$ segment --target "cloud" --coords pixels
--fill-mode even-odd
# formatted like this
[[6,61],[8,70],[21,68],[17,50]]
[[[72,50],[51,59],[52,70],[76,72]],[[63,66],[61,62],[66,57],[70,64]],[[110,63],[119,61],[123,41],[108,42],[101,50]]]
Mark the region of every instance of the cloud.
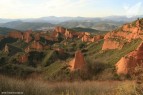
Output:
[[124,9],[126,13],[126,15],[128,18],[132,18],[131,17],[139,15],[139,12],[141,8],[142,4],[142,2],[139,2],[131,6],[127,5],[124,6]]
[[82,8],[86,7],[88,3],[92,0],[0,0],[0,16],[6,18],[6,17],[10,18],[9,17],[13,18],[30,17],[36,17],[52,15],[64,16],[65,14],[65,16],[72,15],[70,16],[77,15],[76,13],[80,12]]

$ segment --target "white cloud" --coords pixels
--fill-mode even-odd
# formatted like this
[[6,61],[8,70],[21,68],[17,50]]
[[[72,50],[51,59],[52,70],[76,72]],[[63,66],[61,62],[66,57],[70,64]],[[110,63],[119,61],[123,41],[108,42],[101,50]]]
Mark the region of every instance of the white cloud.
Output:
[[[36,1],[32,0],[26,0],[28,1],[24,0],[0,0],[0,17],[3,18],[17,18],[28,17],[26,18],[31,17],[38,17],[54,15],[61,16],[71,16],[78,15],[75,13],[79,13],[80,12],[80,9],[84,8],[91,0],[39,0],[41,1],[34,0]],[[81,10],[81,12],[82,11],[84,10]]]
[[127,17],[130,18],[134,16],[140,15],[139,14],[139,13],[141,9],[142,2],[139,2],[131,6],[129,5],[125,5],[124,7],[126,14]]

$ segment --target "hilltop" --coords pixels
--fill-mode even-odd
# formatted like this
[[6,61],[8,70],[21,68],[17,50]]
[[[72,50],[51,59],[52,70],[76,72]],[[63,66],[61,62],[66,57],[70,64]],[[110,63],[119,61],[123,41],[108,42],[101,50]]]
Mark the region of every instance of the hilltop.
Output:
[[100,34],[92,33],[88,32],[89,29],[85,29],[83,32],[82,29],[70,29],[59,26],[56,26],[53,30],[45,31],[34,32],[34,30],[18,31],[17,30],[10,32],[6,35],[0,36],[0,70],[1,74],[5,74],[11,76],[24,77],[22,78],[35,77],[33,78],[39,77],[43,79],[54,81],[65,80],[69,81],[78,80],[121,80],[122,76],[131,75],[135,68],[134,67],[138,64],[142,64],[143,57],[141,57],[143,48],[142,42],[143,36],[142,37],[143,29],[143,19],[139,19],[133,22],[125,24],[121,27],[117,29],[110,32],[104,34]]

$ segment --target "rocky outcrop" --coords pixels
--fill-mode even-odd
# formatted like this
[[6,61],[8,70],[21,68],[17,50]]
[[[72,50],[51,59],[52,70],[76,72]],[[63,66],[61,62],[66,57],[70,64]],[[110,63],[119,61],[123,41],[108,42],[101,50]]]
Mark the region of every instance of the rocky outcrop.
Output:
[[71,38],[73,38],[72,32],[70,32],[67,28],[64,34],[66,39]]
[[78,51],[75,53],[75,57],[72,61],[71,60],[69,64],[70,66],[70,70],[73,71],[79,69],[81,70],[82,68],[83,70],[86,63],[84,59],[84,57],[82,53],[80,52],[82,51]]
[[37,41],[41,40],[40,39],[40,33],[36,33],[34,36],[34,40]]
[[9,53],[9,48],[7,44],[6,44],[4,48],[4,52],[7,53]]
[[24,63],[28,61],[28,55],[24,54],[25,55],[20,55],[19,57],[19,61],[18,59],[19,63]]
[[83,41],[81,42],[89,42],[91,38],[90,37],[89,35],[84,35],[81,40]]
[[56,27],[55,27],[54,31],[64,34],[66,30],[65,28],[58,26]]
[[9,32],[8,37],[19,39],[22,39],[23,36],[21,32],[17,31],[12,31],[14,32]]
[[32,31],[26,31],[28,32],[24,32],[23,35],[23,40],[27,43],[28,43],[32,40],[31,33],[32,35]]
[[114,40],[110,39],[105,39],[103,44],[102,49],[103,50],[116,49],[122,49],[122,48],[124,44],[125,43]]
[[88,34],[89,35],[85,34],[84,35],[82,38],[82,42],[95,42],[100,40],[104,38],[104,37],[100,35],[96,35],[92,37]]
[[44,46],[43,48],[43,45],[36,41],[33,41],[33,42],[30,47],[31,48],[37,50],[43,50]]
[[[113,49],[120,49],[124,44],[125,43],[131,42],[133,39],[142,38],[143,38],[142,33],[143,35],[143,31],[140,23],[143,22],[142,20],[138,20],[130,24],[128,24],[122,25],[124,26],[118,29],[108,33],[104,36],[104,40],[105,40],[103,45],[102,50]],[[108,43],[113,43],[112,45],[108,45]],[[120,42],[122,43],[117,43]],[[110,40],[111,39],[113,40]]]
[[142,42],[137,49],[137,50],[134,51],[121,58],[116,64],[117,65],[115,65],[117,70],[117,74],[121,75],[122,73],[124,75],[129,74],[134,71],[135,67],[138,65],[143,65],[143,42]]
[[100,35],[96,35],[89,41],[94,42],[98,41],[104,38],[104,36]]

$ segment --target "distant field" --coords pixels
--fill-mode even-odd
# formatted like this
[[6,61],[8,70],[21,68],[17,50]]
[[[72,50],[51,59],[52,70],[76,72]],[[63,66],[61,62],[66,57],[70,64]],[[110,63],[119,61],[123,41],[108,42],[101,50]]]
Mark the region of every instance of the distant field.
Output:
[[3,76],[0,76],[0,91],[2,95],[2,92],[22,92],[23,94],[24,95],[140,95],[138,94],[137,94],[135,88],[135,84],[131,81],[86,81],[66,82],[51,82],[40,80],[26,79],[28,80],[15,79]]

